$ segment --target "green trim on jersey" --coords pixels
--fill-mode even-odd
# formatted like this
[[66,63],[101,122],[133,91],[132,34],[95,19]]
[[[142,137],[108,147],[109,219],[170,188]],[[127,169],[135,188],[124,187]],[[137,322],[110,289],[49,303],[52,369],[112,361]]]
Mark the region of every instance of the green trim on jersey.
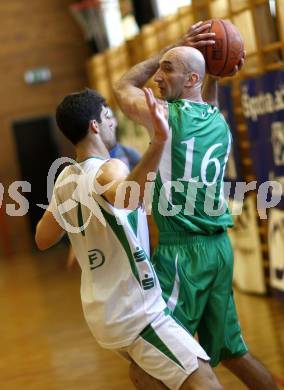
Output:
[[134,211],[129,213],[127,217],[129,223],[132,228],[133,231],[137,238],[138,228],[138,210],[134,210]]
[[[82,211],[81,203],[78,203],[77,217],[78,221],[78,226],[81,228],[84,224],[83,218]],[[81,231],[82,236],[85,236],[85,230],[84,229],[82,230]]]
[[184,367],[174,354],[173,354],[167,346],[161,339],[150,324],[139,334],[146,341],[152,345],[162,353],[178,365],[183,369],[185,369]]
[[116,236],[123,247],[127,255],[131,268],[132,272],[139,283],[141,286],[141,283],[138,271],[136,267],[135,258],[134,260],[133,255],[130,247],[128,241],[127,237],[123,228],[121,225],[118,225],[116,218],[112,215],[108,213],[100,206],[99,206],[102,213],[104,217],[110,226],[112,230]]

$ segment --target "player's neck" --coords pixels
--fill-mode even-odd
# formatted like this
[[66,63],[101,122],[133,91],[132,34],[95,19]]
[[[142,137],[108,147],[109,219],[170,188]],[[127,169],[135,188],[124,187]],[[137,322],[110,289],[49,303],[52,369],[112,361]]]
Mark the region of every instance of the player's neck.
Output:
[[76,157],[77,161],[82,161],[90,157],[99,157],[104,159],[108,159],[109,158],[109,154],[107,149],[103,143],[104,142],[98,142],[100,143],[94,142],[90,142],[86,140],[79,143],[76,147]]
[[200,91],[193,90],[189,90],[182,94],[181,99],[186,99],[195,102],[203,102],[203,100]]

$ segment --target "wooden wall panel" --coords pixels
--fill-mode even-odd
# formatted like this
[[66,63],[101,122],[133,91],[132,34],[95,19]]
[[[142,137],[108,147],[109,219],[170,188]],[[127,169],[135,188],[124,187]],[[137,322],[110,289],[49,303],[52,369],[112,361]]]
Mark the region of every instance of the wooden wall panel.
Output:
[[[12,130],[12,122],[21,119],[27,119],[44,115],[54,115],[56,105],[67,93],[84,88],[87,84],[85,65],[87,59],[90,54],[82,33],[68,10],[68,6],[75,1],[71,0],[31,0],[27,2],[20,0],[2,0],[0,4],[0,65],[1,79],[0,98],[1,104],[0,115],[1,131],[0,154],[0,182],[5,186],[5,202],[13,203],[7,194],[8,185],[12,182],[21,178]],[[8,223],[13,247],[15,252],[31,250],[33,239],[30,232],[27,217],[8,217]],[[52,78],[48,83],[33,85],[27,85],[24,81],[24,74],[26,70],[47,66],[51,70]],[[70,143],[61,136],[58,131],[62,154],[72,154]]]

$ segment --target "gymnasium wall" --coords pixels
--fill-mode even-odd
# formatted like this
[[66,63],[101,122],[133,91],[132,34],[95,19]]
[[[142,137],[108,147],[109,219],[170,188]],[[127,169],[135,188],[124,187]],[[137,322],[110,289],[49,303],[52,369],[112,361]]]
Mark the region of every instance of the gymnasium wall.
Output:
[[[81,89],[87,85],[85,63],[90,53],[79,28],[69,12],[68,7],[72,0],[31,0],[27,2],[22,0],[1,0],[0,5],[0,39],[1,43],[0,58],[1,85],[0,92],[1,107],[0,112],[1,124],[0,163],[0,181],[5,187],[4,202],[14,203],[8,195],[8,185],[15,180],[21,180],[21,176],[12,129],[12,122],[21,120],[54,115],[55,108],[59,100],[70,91]],[[30,232],[28,217],[12,217],[6,216],[6,221],[10,233],[13,250],[17,253],[29,250],[33,247],[33,238]],[[30,69],[44,67],[51,69],[52,78],[49,82],[35,85],[27,85],[24,81],[24,73]],[[71,154],[71,146],[60,135],[57,130],[58,141],[63,155]],[[35,155],[38,150],[34,150]]]

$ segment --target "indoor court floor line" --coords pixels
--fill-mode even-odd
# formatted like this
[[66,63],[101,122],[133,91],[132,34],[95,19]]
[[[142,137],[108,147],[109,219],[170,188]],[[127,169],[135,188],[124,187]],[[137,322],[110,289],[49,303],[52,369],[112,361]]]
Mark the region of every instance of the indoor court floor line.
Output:
[[[32,255],[19,256],[9,259],[0,258],[0,304],[1,310],[0,333],[1,356],[0,363],[0,390],[130,390],[134,388],[128,379],[127,363],[113,353],[102,349],[97,345],[86,325],[82,313],[79,294],[80,286],[80,272],[77,266],[68,272],[65,267],[68,249],[64,245],[43,253],[35,251]],[[280,389],[284,389],[284,304],[274,298],[267,298],[242,294],[236,291],[235,295],[244,337],[252,353],[258,357],[271,370],[278,382]],[[243,385],[223,368],[219,367],[216,372],[226,389],[235,390],[246,389]]]

